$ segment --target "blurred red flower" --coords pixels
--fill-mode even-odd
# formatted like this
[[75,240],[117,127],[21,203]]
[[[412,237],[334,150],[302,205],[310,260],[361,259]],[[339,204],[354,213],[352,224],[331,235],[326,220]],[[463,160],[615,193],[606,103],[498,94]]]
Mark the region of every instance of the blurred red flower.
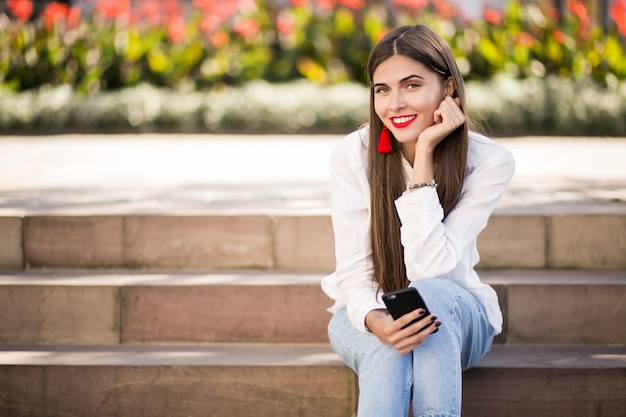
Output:
[[107,18],[112,19],[128,19],[130,16],[130,11],[131,7],[130,0],[100,0],[96,2],[95,7],[96,12]]
[[204,33],[212,33],[218,29],[220,25],[226,21],[229,17],[231,15],[223,9],[218,9],[210,13],[204,13],[204,14],[200,23],[200,31]]
[[184,12],[178,0],[164,0],[161,12],[165,21],[167,26],[168,38],[174,43],[182,42],[186,36],[186,20],[184,16]]
[[529,47],[533,46],[535,40],[532,35],[526,32],[519,32],[515,37],[516,42],[517,44],[522,46]]
[[161,2],[164,3],[163,8],[163,12],[167,15],[180,15],[184,12],[178,0],[165,0]]
[[614,20],[621,35],[626,36],[626,0],[615,0],[612,5],[609,12],[612,19]]
[[257,35],[260,29],[260,25],[259,22],[253,19],[246,18],[242,19],[236,21],[233,26],[233,31],[238,34],[247,39],[250,39]]
[[485,20],[490,24],[493,25],[498,25],[502,23],[502,16],[500,12],[498,10],[490,8],[485,8],[483,12]]
[[57,21],[62,20],[66,18],[68,14],[69,6],[65,4],[57,2],[52,2],[47,5],[44,9],[42,13],[42,17],[44,24],[47,29],[51,29]]
[[229,39],[229,38],[228,34],[224,31],[217,31],[210,36],[210,41],[213,47],[218,48],[218,49],[224,46],[228,43]]
[[394,0],[394,3],[401,6],[404,6],[411,9],[420,9],[426,7],[428,4],[428,0]]
[[161,22],[161,11],[157,0],[145,0],[133,10],[131,20],[132,24],[139,23],[143,25],[152,26],[158,26]]
[[556,7],[548,6],[547,13],[550,18],[554,21],[558,21],[560,16],[559,10]]
[[297,7],[306,7],[310,5],[311,1],[312,0],[291,0],[291,2],[292,6]]
[[43,11],[41,17],[46,28],[49,30],[59,21],[65,21],[67,28],[74,28],[78,26],[81,14],[81,10],[79,6],[74,6],[70,7],[66,4],[57,2],[47,4]]
[[585,28],[590,24],[589,15],[587,9],[585,5],[582,1],[576,0],[568,0],[567,6],[583,25]]
[[174,15],[169,18],[167,29],[169,39],[174,43],[178,43],[183,41],[186,36],[186,21],[182,15]]
[[285,13],[281,13],[277,16],[276,23],[276,28],[279,33],[284,35],[293,33],[296,29],[297,24],[293,16]]
[[321,10],[326,11],[332,10],[335,4],[334,5],[334,0],[316,0],[317,7]]
[[236,12],[246,4],[245,0],[192,0],[192,6],[199,9],[205,13],[218,13],[224,15],[230,15]]
[[226,22],[239,12],[241,8],[245,8],[248,3],[244,0],[192,0],[192,5],[201,11],[202,13],[200,25],[200,31],[207,34],[211,34],[220,28],[221,25]]
[[556,41],[560,44],[564,45],[566,43],[567,37],[564,32],[563,32],[559,30],[554,30],[553,32],[553,36]]
[[440,16],[444,18],[451,18],[457,15],[457,11],[456,7],[447,0],[432,0],[434,6]]
[[67,26],[72,29],[78,27],[78,26],[80,22],[81,14],[81,10],[80,6],[73,6],[69,8],[67,18]]
[[579,28],[577,32],[577,38],[585,40],[588,39],[590,32],[590,19],[588,11],[586,5],[582,1],[576,0],[568,0],[567,7],[578,20],[579,24]]
[[33,4],[31,0],[7,0],[6,4],[11,13],[19,20],[23,22],[27,21],[30,17],[32,13],[33,9]]
[[216,7],[216,0],[193,0],[192,2],[192,6],[204,11],[208,11]]
[[343,5],[354,10],[357,10],[365,7],[365,5],[364,0],[338,0],[338,4]]

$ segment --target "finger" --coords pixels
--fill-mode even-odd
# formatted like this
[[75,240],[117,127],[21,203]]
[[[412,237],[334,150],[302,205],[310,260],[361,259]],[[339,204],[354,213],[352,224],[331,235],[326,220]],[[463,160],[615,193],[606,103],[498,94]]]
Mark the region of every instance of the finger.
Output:
[[433,334],[438,332],[439,328],[440,327],[442,323],[440,321],[436,321],[435,324],[435,329],[429,334]]
[[388,324],[384,327],[384,332],[388,341],[392,344],[397,342],[415,333],[411,328],[410,324],[414,321],[418,319],[426,313],[424,309],[418,309],[408,313]]
[[446,106],[450,108],[458,111],[462,113],[464,113],[463,112],[460,106],[461,106],[461,102],[459,98],[452,98],[451,96],[447,96],[443,102],[442,103],[446,105]]
[[432,328],[437,321],[437,317],[435,315],[431,314],[432,315],[427,316],[410,326],[412,331],[416,333],[427,332],[428,332],[428,330]]
[[443,117],[454,129],[464,123],[466,119],[465,115],[459,107],[455,105],[451,106],[447,106],[444,110]]
[[450,132],[455,129],[458,125],[459,121],[459,117],[453,113],[448,109],[444,109],[439,117],[439,121],[438,126],[441,126],[441,131],[444,135]]
[[397,327],[397,329],[402,329],[409,325],[413,321],[423,316],[427,312],[421,308],[412,311],[406,314],[395,320],[395,324]]
[[414,336],[432,325],[437,319],[437,317],[431,314],[432,315],[414,317],[410,322],[394,334],[393,338],[397,341]]
[[[435,316],[428,316],[432,321],[424,327],[420,327],[420,330],[416,333],[410,336],[401,339],[395,342],[391,343],[392,347],[399,353],[403,355],[413,350],[418,347],[432,334],[436,333],[441,325],[441,321],[431,319]],[[417,322],[414,326],[419,324]]]
[[460,107],[461,103],[461,101],[459,97],[454,98],[454,97],[447,95],[449,96],[446,96],[444,101],[448,102],[450,104],[455,105]]
[[405,329],[396,335],[398,337],[392,344],[397,350],[404,349],[411,346],[414,348],[422,344],[430,334],[436,332],[441,324],[434,315],[430,315]]
[[426,332],[419,332],[417,333],[410,334],[404,337],[400,338],[392,343],[392,346],[399,352],[411,350],[421,345],[424,341],[428,337],[430,333]]
[[445,109],[439,108],[433,114],[434,125],[439,124],[443,121],[443,117],[442,115]]
[[446,106],[455,111],[460,113],[464,113],[460,106],[461,105],[460,101],[461,100],[457,98],[455,99],[453,98],[448,96],[445,101]]
[[[393,348],[400,353],[404,354],[418,347],[428,338],[431,333],[424,330],[419,332],[400,339],[391,344]],[[428,326],[429,328],[432,327],[434,332],[435,326]]]
[[460,102],[459,98],[455,99],[449,96],[448,95],[444,101],[443,100],[439,108],[446,108],[456,113],[463,113],[463,112],[460,106]]

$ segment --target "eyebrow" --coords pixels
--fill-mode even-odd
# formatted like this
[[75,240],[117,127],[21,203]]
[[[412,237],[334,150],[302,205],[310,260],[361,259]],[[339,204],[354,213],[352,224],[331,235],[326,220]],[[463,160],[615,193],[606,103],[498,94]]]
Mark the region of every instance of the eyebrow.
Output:
[[[418,78],[424,80],[425,80],[425,78],[419,75],[415,74],[411,74],[411,75],[405,77],[400,80],[399,83],[402,83],[411,79],[412,78]],[[386,85],[385,83],[378,83],[373,86],[374,87]]]

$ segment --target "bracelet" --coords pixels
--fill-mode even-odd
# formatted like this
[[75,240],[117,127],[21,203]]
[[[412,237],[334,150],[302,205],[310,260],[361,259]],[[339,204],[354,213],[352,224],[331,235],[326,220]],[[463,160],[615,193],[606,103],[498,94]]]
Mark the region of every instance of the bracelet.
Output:
[[406,188],[407,192],[408,191],[415,189],[426,187],[432,187],[437,188],[437,184],[434,179],[432,181],[425,183],[408,184]]

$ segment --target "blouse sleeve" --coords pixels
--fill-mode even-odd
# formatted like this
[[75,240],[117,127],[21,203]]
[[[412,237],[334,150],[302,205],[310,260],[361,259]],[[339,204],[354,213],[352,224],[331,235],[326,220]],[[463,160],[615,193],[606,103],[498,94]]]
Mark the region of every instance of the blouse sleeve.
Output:
[[369,185],[367,179],[364,156],[365,150],[358,136],[345,138],[336,148],[331,157],[331,188],[332,194],[331,211],[335,243],[336,264],[335,279],[340,298],[344,301],[350,321],[359,331],[366,332],[365,317],[370,310],[386,307],[377,299],[377,291],[373,281],[373,265],[371,251],[370,234]]
[[494,142],[483,141],[476,145],[479,149],[476,163],[468,169],[458,203],[444,220],[443,209],[434,188],[428,187],[405,193],[396,200],[396,208],[401,221],[401,240],[404,248],[408,279],[413,280],[441,276],[453,270],[461,260],[465,251],[475,244],[478,235],[485,227],[489,217],[513,176],[514,168],[514,160],[509,151]]

